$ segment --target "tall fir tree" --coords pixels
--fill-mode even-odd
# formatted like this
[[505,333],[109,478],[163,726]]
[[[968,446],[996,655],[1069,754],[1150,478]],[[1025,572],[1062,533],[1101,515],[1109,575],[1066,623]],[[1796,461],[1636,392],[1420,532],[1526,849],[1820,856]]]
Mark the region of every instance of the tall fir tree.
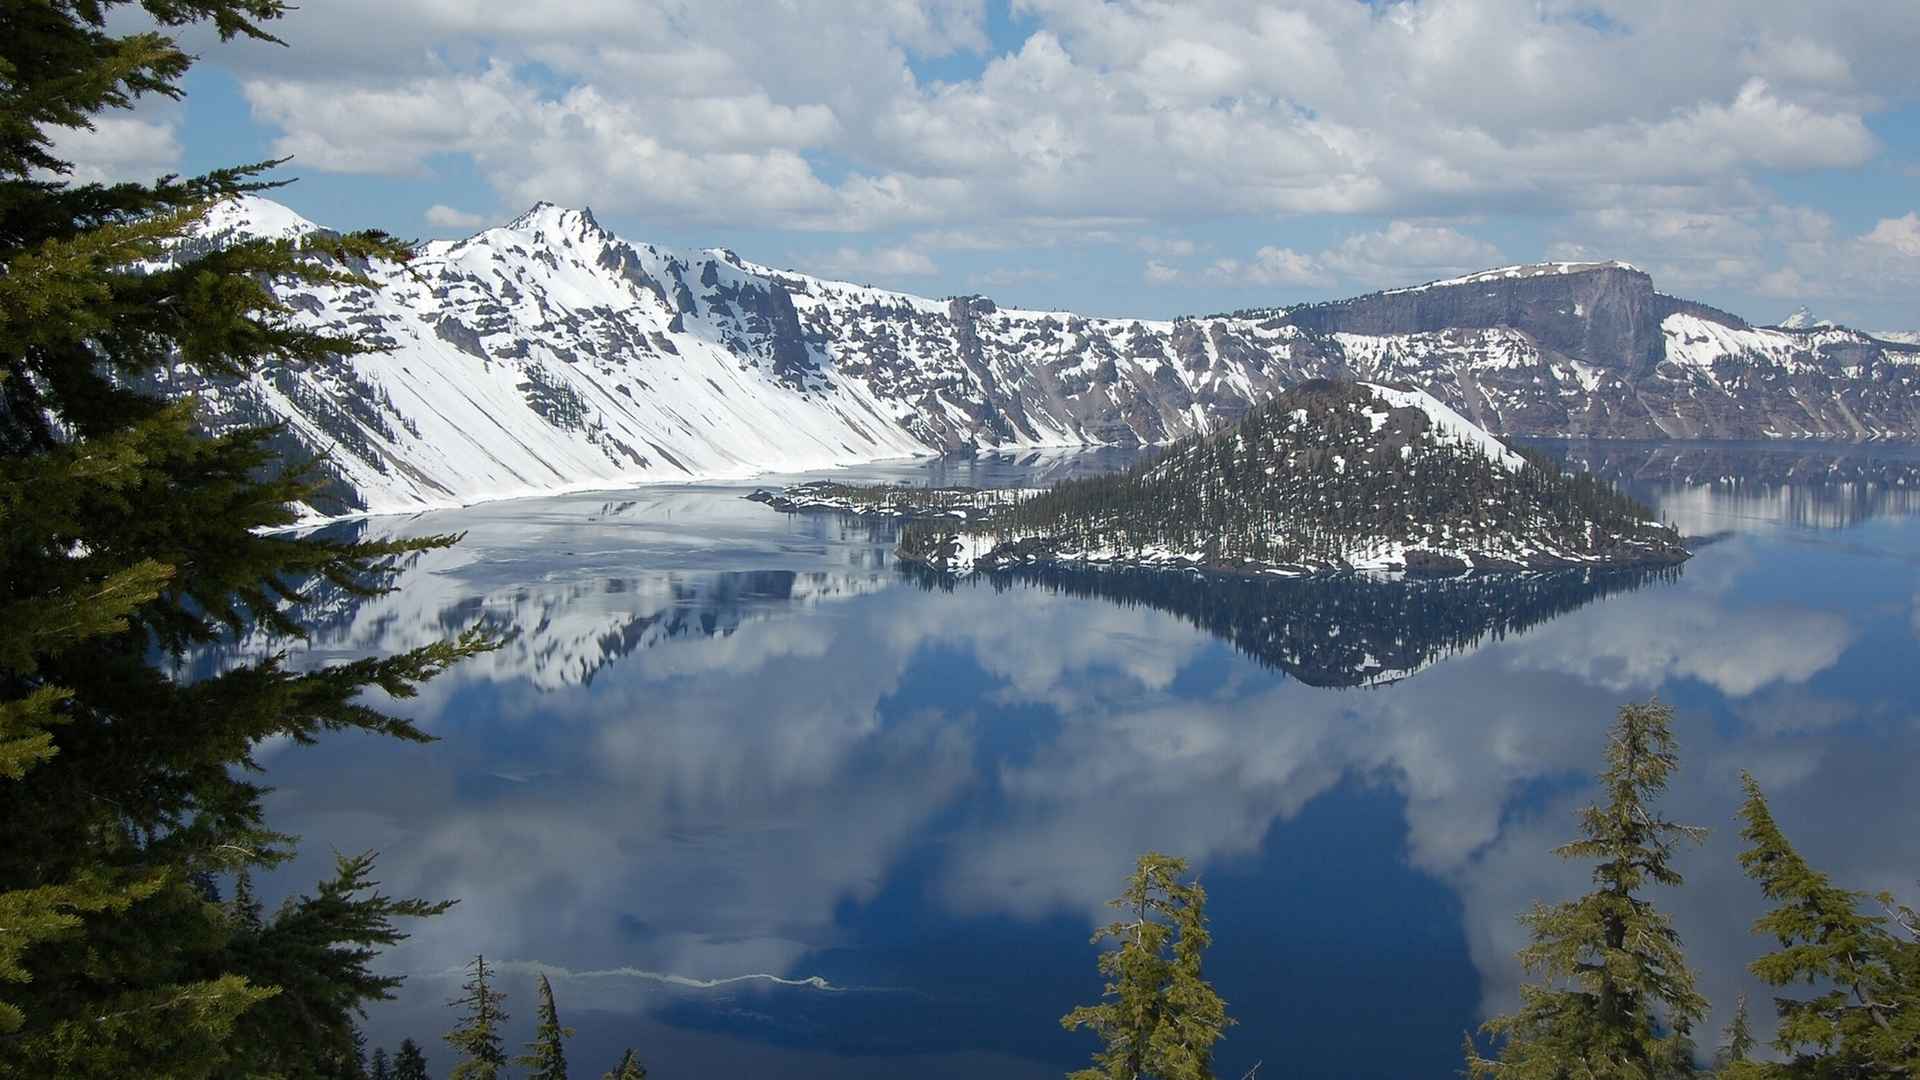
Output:
[[1707,1001],[1698,991],[1670,919],[1641,894],[1646,885],[1678,886],[1683,880],[1671,865],[1679,840],[1702,840],[1705,830],[1664,820],[1654,805],[1677,767],[1671,707],[1655,701],[1622,707],[1608,737],[1607,766],[1600,779],[1605,801],[1581,811],[1581,837],[1555,850],[1562,858],[1592,860],[1595,889],[1582,897],[1550,907],[1539,904],[1522,918],[1533,939],[1518,955],[1526,971],[1544,981],[1523,986],[1520,1011],[1490,1020],[1482,1030],[1498,1044],[1498,1059],[1484,1058],[1469,1039],[1466,1050],[1470,1075],[1508,1080],[1653,1080],[1693,1073],[1691,1030],[1706,1013]]
[[648,1074],[646,1068],[638,1060],[634,1051],[630,1048],[624,1051],[622,1057],[613,1070],[603,1074],[601,1080],[646,1080]]
[[483,955],[477,955],[468,967],[470,974],[462,989],[462,995],[450,1001],[448,1005],[462,1010],[460,1023],[443,1038],[461,1055],[450,1074],[450,1080],[497,1080],[509,1062],[503,1047],[501,1029],[509,1017],[502,1007],[507,995],[492,988],[493,969],[488,966]]
[[1211,939],[1205,912],[1206,894],[1198,882],[1183,882],[1188,869],[1184,860],[1150,852],[1140,858],[1125,893],[1110,903],[1127,916],[1098,930],[1093,943],[1112,941],[1119,947],[1103,952],[1097,965],[1107,979],[1101,1004],[1078,1007],[1061,1019],[1065,1029],[1090,1028],[1103,1040],[1103,1048],[1094,1055],[1095,1066],[1071,1074],[1071,1080],[1212,1080],[1212,1048],[1232,1023],[1223,1000],[1203,977],[1202,962]]
[[1748,995],[1743,993],[1738,996],[1734,1015],[1729,1023],[1722,1043],[1715,1056],[1713,1076],[1720,1080],[1761,1080],[1766,1074],[1768,1067],[1752,1059],[1757,1042],[1752,1030]]
[[388,1054],[384,1048],[375,1048],[371,1056],[368,1074],[369,1080],[394,1080],[391,1066]]
[[[1786,1080],[1825,1080],[1837,1077],[1882,1080],[1920,1076],[1920,918],[1885,894],[1875,898],[1835,886],[1827,875],[1811,867],[1786,838],[1754,777],[1744,774],[1743,837],[1749,845],[1739,860],[1774,907],[1753,924],[1754,933],[1776,940],[1779,948],[1751,964],[1750,971],[1772,987],[1809,984],[1812,996],[1775,998],[1779,1024],[1773,1045],[1788,1060],[1765,1066],[1758,1075]],[[1862,910],[1873,898],[1886,914],[1871,914]]]
[[538,981],[537,1025],[533,1041],[527,1044],[528,1052],[517,1059],[517,1063],[528,1070],[527,1080],[568,1080],[564,1041],[574,1035],[574,1030],[560,1025],[549,979],[543,972]]
[[[148,96],[177,97],[192,59],[170,35],[194,23],[210,24],[221,39],[275,40],[264,27],[285,12],[281,0],[0,0],[0,927],[0,1075],[72,1077],[277,1075],[300,1080],[350,1050],[352,1012],[383,989],[366,967],[373,947],[399,937],[393,918],[423,912],[357,893],[351,875],[290,910],[308,949],[334,950],[329,970],[292,986],[274,981],[289,968],[212,897],[215,877],[287,861],[293,845],[265,822],[251,748],[271,736],[302,744],[347,728],[424,741],[417,727],[358,703],[369,686],[400,695],[486,643],[472,638],[304,673],[271,655],[198,682],[178,681],[154,662],[247,630],[297,637],[305,582],[324,579],[361,593],[379,592],[395,555],[452,539],[374,545],[297,538],[264,530],[293,523],[289,505],[314,491],[313,466],[279,467],[266,430],[202,433],[191,402],[166,402],[141,390],[143,376],[178,362],[217,377],[241,378],[267,364],[327,365],[368,349],[350,338],[298,328],[268,286],[272,279],[358,283],[364,259],[405,259],[405,248],[374,232],[208,246],[180,243],[212,203],[262,188],[269,163],[144,184],[72,184],[55,137]],[[256,1039],[247,1024],[267,1005],[304,1018],[301,1038]],[[318,924],[298,912],[308,902],[335,906]]]
[[393,1069],[393,1080],[431,1080],[424,1054],[418,1044],[410,1038],[403,1038],[394,1058]]

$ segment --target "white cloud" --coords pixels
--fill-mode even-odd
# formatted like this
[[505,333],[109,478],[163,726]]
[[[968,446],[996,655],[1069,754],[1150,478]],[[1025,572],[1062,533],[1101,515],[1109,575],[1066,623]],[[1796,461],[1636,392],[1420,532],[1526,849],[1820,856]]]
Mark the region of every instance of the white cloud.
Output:
[[1250,259],[1230,257],[1216,260],[1198,278],[1160,260],[1148,262],[1148,280],[1158,282],[1187,281],[1233,287],[1272,287],[1329,288],[1339,283],[1367,289],[1414,283],[1495,265],[1503,258],[1498,248],[1449,226],[1424,224],[1395,220],[1380,230],[1350,234],[1338,244],[1313,254],[1271,244],[1258,248]]
[[93,129],[55,129],[51,154],[71,164],[71,170],[65,178],[80,183],[131,181],[150,181],[164,174],[177,171],[182,153],[175,117],[151,118],[136,114],[110,113],[95,117]]
[[1148,284],[1157,285],[1173,284],[1181,280],[1183,273],[1179,268],[1158,259],[1150,259],[1144,264],[1143,277]]
[[1198,245],[1190,239],[1177,237],[1143,236],[1134,241],[1137,247],[1151,255],[1163,257],[1184,258],[1193,256],[1198,250]]
[[1208,269],[1207,277],[1210,282],[1232,286],[1276,286],[1325,287],[1333,284],[1334,279],[1315,257],[1289,248],[1262,246],[1250,260],[1228,258],[1215,261]]
[[1352,235],[1320,256],[1320,261],[1347,281],[1374,288],[1414,283],[1492,266],[1502,260],[1499,248],[1450,227],[1393,221],[1383,230]]
[[443,204],[435,204],[426,211],[425,217],[428,224],[439,227],[465,229],[477,228],[485,224],[487,220],[483,215],[460,210]]
[[971,275],[968,280],[976,286],[988,288],[1009,288],[1055,280],[1059,274],[1055,271],[1038,268],[1022,268],[1004,267],[977,274]]
[[1891,254],[1920,260],[1920,212],[1910,212],[1902,217],[1882,220],[1862,238],[1862,243],[1870,247],[1882,249]]
[[877,278],[933,276],[939,272],[938,266],[924,252],[908,247],[879,247],[867,249],[841,247],[825,254],[809,257],[796,257],[795,261],[822,275],[862,280]]
[[[1620,32],[1598,32],[1555,4],[1519,0],[1446,0],[1378,9],[1346,0],[1302,0],[1287,11],[1246,1],[1021,0],[1035,32],[972,78],[934,85],[914,77],[911,59],[987,48],[985,10],[978,1],[772,6],[739,0],[566,4],[344,0],[297,10],[282,27],[294,50],[235,49],[249,100],[307,169],[422,174],[435,154],[467,153],[504,197],[592,203],[608,211],[785,227],[862,229],[1106,214],[1169,222],[1230,215],[1362,212],[1404,217],[1457,213],[1461,207],[1641,205],[1663,188],[1704,209],[1725,184],[1762,170],[1850,167],[1878,153],[1865,113],[1911,93],[1920,19],[1909,6],[1850,0],[1829,11],[1777,0],[1701,0],[1688,6],[1624,0],[1607,9]],[[377,14],[384,33],[370,48],[359,29]],[[1255,271],[1297,281],[1299,268]]]

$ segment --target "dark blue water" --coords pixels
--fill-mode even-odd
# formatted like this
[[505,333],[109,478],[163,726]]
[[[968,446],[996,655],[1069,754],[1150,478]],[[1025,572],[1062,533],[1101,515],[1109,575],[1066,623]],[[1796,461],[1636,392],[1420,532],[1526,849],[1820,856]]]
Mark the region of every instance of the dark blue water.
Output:
[[[597,1075],[631,1044],[657,1076],[1043,1077],[1083,1064],[1093,1044],[1057,1019],[1101,991],[1088,936],[1142,850],[1186,856],[1207,885],[1217,939],[1207,969],[1239,1022],[1218,1053],[1223,1077],[1264,1060],[1295,1076],[1451,1077],[1462,1032],[1514,999],[1519,910],[1582,889],[1586,873],[1547,854],[1569,834],[1616,705],[1657,694],[1677,706],[1685,769],[1667,804],[1672,817],[1716,830],[1684,863],[1688,886],[1656,897],[1675,917],[1721,1024],[1762,944],[1745,931],[1761,900],[1735,866],[1737,772],[1753,770],[1797,842],[1848,886],[1920,895],[1920,786],[1911,781],[1920,740],[1920,453],[1898,449],[1612,447],[1569,454],[1643,494],[1692,534],[1724,534],[1677,574],[1544,576],[1419,584],[1327,581],[1240,586],[1157,575],[1046,576],[942,589],[893,569],[888,530],[832,517],[787,517],[742,499],[747,487],[674,488],[503,504],[362,526],[373,534],[466,531],[460,548],[415,559],[397,596],[331,606],[303,663],[397,649],[488,622],[507,644],[394,707],[442,737],[429,747],[341,737],[316,748],[268,748],[274,825],[302,834],[304,855],[273,884],[303,888],[337,851],[377,850],[387,891],[462,900],[387,958],[410,978],[400,1000],[369,1014],[375,1044],[413,1035],[444,1070],[458,966],[479,951],[502,967],[517,1042],[530,1030],[533,973],[548,971],[570,1025],[576,1074]],[[1022,483],[1124,460],[1113,454],[945,464],[942,482]],[[924,465],[867,474],[933,476]]]

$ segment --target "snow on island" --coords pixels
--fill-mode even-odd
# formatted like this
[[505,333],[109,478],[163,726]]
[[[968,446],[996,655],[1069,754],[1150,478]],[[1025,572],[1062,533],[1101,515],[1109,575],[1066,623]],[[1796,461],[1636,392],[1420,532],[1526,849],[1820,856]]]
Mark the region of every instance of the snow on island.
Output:
[[1595,477],[1564,472],[1544,458],[1518,453],[1422,391],[1381,385],[1314,380],[1288,391],[1226,430],[1177,442],[1157,459],[1122,473],[1063,483],[960,525],[927,520],[907,529],[898,553],[902,561],[960,575],[1024,566],[1145,566],[1255,574],[1301,575],[1359,570],[1429,573],[1677,563],[1689,557],[1678,532],[1653,520],[1652,512]]
[[984,489],[968,487],[921,487],[905,484],[860,485],[817,480],[779,490],[757,489],[745,498],[787,513],[833,512],[903,521],[941,518],[963,522],[982,521],[1013,504],[1041,493],[1039,489]]

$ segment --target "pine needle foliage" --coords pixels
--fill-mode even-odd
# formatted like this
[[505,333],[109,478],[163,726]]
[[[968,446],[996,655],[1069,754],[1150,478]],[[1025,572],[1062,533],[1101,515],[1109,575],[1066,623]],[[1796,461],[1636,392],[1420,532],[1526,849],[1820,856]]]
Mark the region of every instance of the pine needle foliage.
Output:
[[646,1080],[648,1074],[646,1068],[637,1059],[634,1051],[629,1048],[624,1051],[620,1060],[612,1070],[603,1074],[601,1080]]
[[1727,1028],[1723,1041],[1715,1057],[1713,1076],[1720,1080],[1764,1080],[1772,1067],[1753,1058],[1758,1041],[1752,1030],[1748,995],[1741,993],[1737,999],[1735,1013]]
[[[363,862],[261,926],[211,897],[209,882],[290,859],[293,843],[265,823],[252,748],[271,736],[309,744],[331,731],[363,730],[424,742],[416,726],[360,703],[369,687],[403,697],[449,665],[488,646],[478,637],[304,673],[276,654],[193,684],[174,679],[156,662],[246,631],[297,638],[307,582],[326,581],[367,596],[380,592],[396,555],[452,541],[442,536],[396,544],[325,542],[273,532],[315,488],[316,466],[278,462],[269,429],[205,436],[191,401],[167,402],[142,392],[141,379],[175,363],[234,378],[270,365],[326,365],[369,349],[352,338],[298,328],[267,286],[272,279],[363,283],[366,259],[406,259],[407,249],[377,232],[195,247],[189,231],[215,202],[269,187],[267,163],[148,183],[71,184],[54,137],[149,95],[176,97],[192,59],[171,36],[179,27],[210,25],[222,39],[276,40],[264,27],[287,9],[279,0],[5,0],[0,3],[0,927],[0,1075],[106,1077],[306,1076],[351,1058],[354,1013],[390,985],[367,974],[373,949],[400,937],[394,922],[435,908],[366,894]],[[263,1039],[260,1016],[300,1019]]]
[[460,1023],[443,1038],[462,1056],[450,1074],[450,1080],[497,1080],[509,1063],[503,1046],[501,1029],[509,1017],[503,1007],[507,995],[492,988],[493,969],[488,966],[483,955],[477,955],[468,967],[470,974],[462,989],[462,995],[447,1004],[462,1010]]
[[1202,961],[1211,939],[1205,912],[1206,893],[1197,881],[1183,881],[1188,869],[1186,861],[1150,851],[1140,858],[1124,894],[1110,903],[1126,916],[1102,928],[1092,937],[1095,944],[1110,942],[1118,946],[1101,954],[1098,967],[1107,980],[1101,1004],[1078,1007],[1061,1019],[1066,1029],[1089,1028],[1103,1040],[1103,1048],[1094,1054],[1094,1067],[1072,1073],[1069,1080],[1212,1080],[1212,1048],[1232,1023],[1224,1002],[1203,976]]
[[[1773,1046],[1788,1060],[1767,1066],[1760,1075],[1788,1080],[1820,1080],[1843,1077],[1876,1080],[1920,1076],[1920,918],[1885,894],[1875,897],[1837,887],[1826,874],[1811,867],[1787,839],[1753,776],[1743,775],[1746,798],[1740,812],[1748,845],[1739,860],[1774,906],[1753,925],[1754,933],[1776,941],[1778,948],[1750,965],[1751,972],[1772,987],[1806,984],[1810,997],[1775,997],[1778,1026]],[[1876,900],[1884,913],[1871,915],[1862,909]]]
[[517,1059],[517,1063],[528,1070],[527,1080],[567,1080],[568,1075],[564,1044],[566,1039],[573,1037],[574,1030],[560,1024],[548,976],[542,973],[538,981],[537,1026],[533,1041],[527,1044],[528,1052]]
[[393,1080],[431,1080],[424,1054],[416,1042],[410,1038],[404,1038],[394,1056]]
[[1677,886],[1683,879],[1670,865],[1679,841],[1703,839],[1705,831],[1662,819],[1654,805],[1677,766],[1670,706],[1654,701],[1622,707],[1608,737],[1607,767],[1600,777],[1603,801],[1580,812],[1581,837],[1555,850],[1560,857],[1593,861],[1593,891],[1553,907],[1539,904],[1521,918],[1533,939],[1518,955],[1526,971],[1542,981],[1523,986],[1520,1010],[1488,1021],[1482,1031],[1498,1045],[1497,1059],[1484,1058],[1469,1038],[1465,1047],[1470,1075],[1508,1080],[1650,1080],[1693,1074],[1691,1031],[1706,1013],[1707,1000],[1697,991],[1671,920],[1641,894],[1648,885]]

